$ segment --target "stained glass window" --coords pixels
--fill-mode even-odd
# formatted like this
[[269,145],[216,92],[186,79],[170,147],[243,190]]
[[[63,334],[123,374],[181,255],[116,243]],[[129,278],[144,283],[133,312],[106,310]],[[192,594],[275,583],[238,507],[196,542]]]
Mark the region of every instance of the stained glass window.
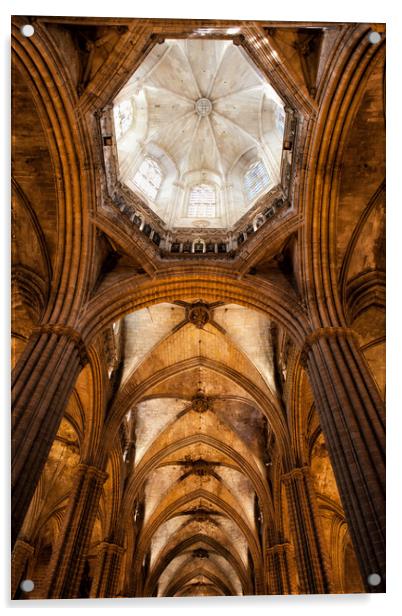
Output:
[[254,200],[261,192],[269,186],[270,180],[268,173],[265,166],[261,160],[252,164],[249,168],[245,175],[244,180],[244,187],[247,197],[250,202]]
[[145,158],[135,175],[134,180],[133,180],[136,187],[141,190],[142,193],[151,200],[154,202],[162,181],[162,174],[157,162],[149,158]]
[[113,110],[115,127],[116,139],[119,139],[125,134],[132,123],[133,119],[133,109],[131,101],[127,100],[115,105]]
[[281,134],[284,132],[285,118],[285,114],[284,110],[281,106],[277,105],[275,109],[275,114],[276,126],[278,130]]
[[200,184],[195,186],[191,189],[187,215],[190,217],[204,217],[211,218],[216,216],[216,192],[212,185],[206,184]]

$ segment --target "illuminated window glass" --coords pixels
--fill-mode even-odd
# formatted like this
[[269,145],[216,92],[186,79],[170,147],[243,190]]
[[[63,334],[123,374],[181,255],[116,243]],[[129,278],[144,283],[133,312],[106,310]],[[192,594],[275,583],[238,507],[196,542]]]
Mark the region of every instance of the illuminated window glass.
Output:
[[281,134],[284,132],[285,118],[285,114],[284,110],[281,106],[277,105],[275,110],[275,114],[276,126],[278,130]]
[[245,175],[244,180],[244,186],[247,197],[249,201],[253,201],[259,194],[269,186],[270,180],[265,166],[262,161],[258,161],[251,165]]
[[141,164],[133,180],[136,187],[147,197],[151,200],[155,200],[162,181],[162,174],[158,164],[153,160],[147,157]]
[[126,132],[132,123],[133,119],[133,109],[131,101],[124,101],[119,104],[115,105],[113,110],[115,127],[116,139],[120,139]]
[[211,185],[205,184],[200,184],[191,188],[187,215],[190,217],[206,217],[211,218],[216,216],[216,191]]

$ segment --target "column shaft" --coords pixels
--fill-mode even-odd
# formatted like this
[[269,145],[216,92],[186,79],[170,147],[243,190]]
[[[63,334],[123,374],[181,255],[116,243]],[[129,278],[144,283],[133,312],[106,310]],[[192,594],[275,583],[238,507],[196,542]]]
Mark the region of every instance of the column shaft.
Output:
[[[384,405],[376,385],[361,353],[352,332],[338,328],[321,329],[310,341],[305,352],[307,366],[322,427],[325,437],[364,583],[369,592],[385,592],[385,436]],[[372,572],[381,575],[382,583],[375,587],[368,585],[367,580]]]
[[283,476],[288,506],[290,525],[294,543],[299,582],[299,593],[308,594],[331,593],[332,587],[329,572],[328,561],[323,544],[316,497],[310,474],[310,470],[307,466],[295,469]]
[[268,593],[274,595],[283,595],[294,594],[297,592],[296,583],[296,576],[294,559],[293,546],[289,543],[283,543],[273,546],[267,550],[267,577]]
[[103,485],[108,474],[94,467],[82,463],[78,468],[75,485],[63,521],[63,527],[58,545],[49,566],[49,582],[47,594],[48,598],[77,598],[83,569],[89,546]]
[[12,397],[13,404],[12,417],[12,546],[16,540],[62,418],[66,404],[73,388],[83,361],[83,355],[77,340],[77,334],[73,335],[69,329],[50,326],[43,331],[32,336],[13,374]]
[[98,562],[97,569],[91,592],[91,596],[95,598],[112,598],[117,596],[119,589],[118,587],[121,568],[121,562],[124,549],[119,545],[112,543],[105,542],[100,545],[98,555]]

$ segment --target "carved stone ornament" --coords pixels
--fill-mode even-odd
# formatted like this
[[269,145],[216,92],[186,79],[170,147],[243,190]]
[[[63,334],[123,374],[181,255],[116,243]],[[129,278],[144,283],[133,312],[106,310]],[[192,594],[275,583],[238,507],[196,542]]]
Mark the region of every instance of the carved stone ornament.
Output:
[[193,397],[192,402],[192,409],[197,412],[199,413],[203,413],[205,412],[209,409],[210,405],[208,398],[205,395],[201,390],[198,390],[197,394]]
[[201,302],[197,302],[188,307],[187,317],[189,322],[193,324],[198,328],[202,329],[210,320],[210,311],[208,305]]
[[202,548],[198,548],[194,550],[193,549],[192,556],[195,558],[200,558],[202,559],[209,558],[209,554],[208,551]]
[[189,460],[186,466],[186,470],[199,476],[205,476],[212,473],[211,472],[215,466],[210,462],[201,458],[194,460]]

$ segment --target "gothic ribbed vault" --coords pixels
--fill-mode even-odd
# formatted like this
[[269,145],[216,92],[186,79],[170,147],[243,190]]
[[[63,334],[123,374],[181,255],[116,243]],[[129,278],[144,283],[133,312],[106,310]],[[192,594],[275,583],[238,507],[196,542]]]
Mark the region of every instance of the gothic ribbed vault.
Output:
[[[125,597],[373,592],[385,590],[384,453],[385,336],[384,26],[376,24],[381,39],[372,43],[368,24],[284,24],[252,22],[35,17],[35,36],[22,37],[23,17],[13,17],[12,309],[13,313],[13,514],[12,597],[17,598]],[[20,587],[25,578],[35,582],[31,594]],[[367,581],[371,572],[382,576],[378,587]]]
[[207,227],[230,228],[253,205],[256,200],[280,182],[280,175],[285,114],[282,101],[242,48],[229,40],[187,40],[179,39],[166,41],[153,48],[114,100],[114,122],[119,162],[120,180],[147,202],[169,227]]

